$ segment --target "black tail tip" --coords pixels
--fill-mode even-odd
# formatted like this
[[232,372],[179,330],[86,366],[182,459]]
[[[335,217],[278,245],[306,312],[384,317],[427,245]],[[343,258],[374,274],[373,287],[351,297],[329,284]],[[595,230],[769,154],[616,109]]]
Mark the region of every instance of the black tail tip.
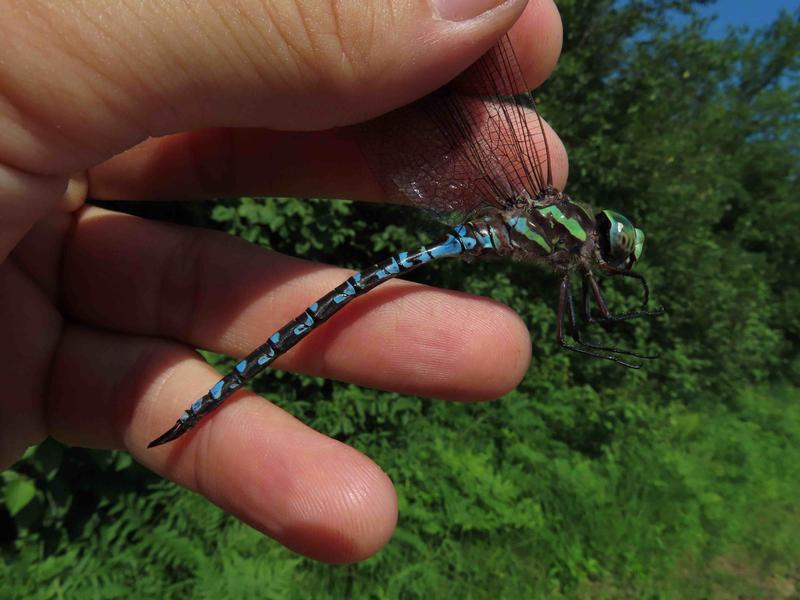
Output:
[[166,444],[182,436],[188,429],[181,422],[177,422],[174,426],[161,435],[153,440],[148,444],[147,449]]

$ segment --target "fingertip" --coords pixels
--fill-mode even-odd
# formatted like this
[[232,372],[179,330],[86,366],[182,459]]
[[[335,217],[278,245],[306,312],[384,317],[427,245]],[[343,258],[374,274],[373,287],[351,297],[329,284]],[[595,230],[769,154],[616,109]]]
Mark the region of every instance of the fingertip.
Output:
[[519,314],[507,307],[506,308],[505,320],[507,324],[509,344],[512,350],[511,359],[508,364],[505,378],[499,382],[499,396],[503,396],[517,388],[528,372],[532,356],[532,342],[529,327]]
[[[342,564],[360,561],[377,552],[391,537],[397,521],[397,498],[392,482],[376,463],[355,449],[315,431],[277,407],[251,395],[229,405],[198,426],[184,446],[174,450],[174,462],[170,475],[197,489],[223,508],[297,553],[327,563]],[[189,468],[195,469],[187,481]]]
[[552,0],[537,0],[529,3],[522,15],[509,32],[509,35],[526,82],[531,89],[537,87],[549,77],[555,67],[561,52],[563,40],[563,26],[558,9]]
[[319,462],[319,480],[314,482],[314,496],[300,498],[294,508],[297,518],[286,526],[282,540],[287,547],[301,554],[327,563],[338,564],[354,563],[370,557],[380,550],[391,538],[397,523],[397,496],[391,480],[373,461],[353,448],[343,445],[336,460],[338,469],[328,461]]
[[483,330],[476,333],[483,342],[472,344],[467,348],[468,354],[463,357],[465,364],[475,366],[470,376],[476,382],[475,395],[468,400],[479,401],[497,399],[514,390],[527,373],[532,354],[531,339],[527,325],[517,313],[505,305],[487,298],[482,309],[486,316],[479,323]]
[[[530,1],[524,12],[507,33],[512,46],[507,46],[501,37],[495,51],[503,47],[501,61],[505,61],[511,54],[519,67],[519,72],[514,69],[513,78],[517,80],[512,84],[507,78],[510,73],[496,74],[505,70],[500,63],[489,69],[490,78],[495,80],[494,84],[500,86],[502,93],[519,93],[536,88],[548,78],[554,69],[561,52],[563,31],[560,16],[554,3],[550,0]],[[481,95],[494,92],[491,88],[487,90],[487,74],[470,67],[455,80],[456,88],[466,93]]]
[[562,140],[548,122],[543,120],[544,127],[548,142],[549,160],[553,178],[553,184],[557,190],[564,190],[567,184],[569,175],[569,158],[567,150]]

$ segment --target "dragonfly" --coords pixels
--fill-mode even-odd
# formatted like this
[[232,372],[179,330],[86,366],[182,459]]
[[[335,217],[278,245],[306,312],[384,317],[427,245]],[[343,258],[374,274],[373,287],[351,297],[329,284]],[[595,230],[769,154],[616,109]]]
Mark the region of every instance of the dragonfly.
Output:
[[[541,265],[555,272],[559,281],[555,335],[557,343],[566,350],[634,369],[659,356],[595,343],[583,338],[586,326],[595,322],[604,325],[663,314],[664,308],[648,309],[650,291],[645,277],[632,269],[642,257],[646,234],[621,213],[609,209],[593,213],[553,186],[550,148],[545,127],[525,80],[508,34],[467,71],[481,94],[463,94],[457,79],[423,99],[363,126],[359,131],[364,154],[390,199],[459,218],[444,238],[411,251],[402,252],[352,275],[270,336],[181,414],[173,426],[147,445],[152,448],[173,441],[190,430],[240,388],[356,298],[390,280],[422,266],[446,258],[479,259],[485,257],[503,257]],[[641,309],[613,314],[601,292],[597,274],[634,278],[641,286],[643,294]],[[571,282],[576,275],[582,279],[582,311],[577,312]]]

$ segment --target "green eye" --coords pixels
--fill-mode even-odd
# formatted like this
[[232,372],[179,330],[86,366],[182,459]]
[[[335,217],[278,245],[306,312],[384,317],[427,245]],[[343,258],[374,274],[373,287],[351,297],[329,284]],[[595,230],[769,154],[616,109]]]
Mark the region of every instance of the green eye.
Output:
[[639,228],[635,228],[635,238],[634,259],[638,261],[641,257],[643,253],[645,240],[645,235],[643,231]]
[[638,242],[637,231],[631,222],[622,214],[611,210],[604,210],[603,213],[608,220],[609,225],[608,240],[612,257],[619,259],[624,259],[635,254]]

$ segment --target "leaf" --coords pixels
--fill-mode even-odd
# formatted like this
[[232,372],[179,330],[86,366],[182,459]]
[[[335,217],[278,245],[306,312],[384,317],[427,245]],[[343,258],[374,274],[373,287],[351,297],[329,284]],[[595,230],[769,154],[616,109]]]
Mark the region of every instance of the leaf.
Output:
[[62,463],[64,447],[50,437],[36,447],[32,462],[43,476],[49,480],[53,479],[56,475]]
[[4,501],[7,508],[12,517],[15,516],[29,504],[36,496],[37,490],[33,481],[23,476],[19,476],[14,478],[6,484],[4,491]]

